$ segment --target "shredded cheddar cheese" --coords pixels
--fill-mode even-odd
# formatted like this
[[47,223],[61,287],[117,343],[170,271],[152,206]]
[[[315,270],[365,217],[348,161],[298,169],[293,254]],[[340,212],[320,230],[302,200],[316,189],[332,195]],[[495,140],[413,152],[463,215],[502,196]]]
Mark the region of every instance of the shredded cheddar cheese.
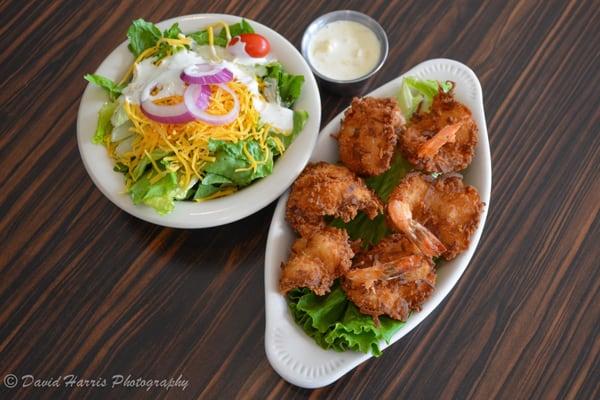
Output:
[[[207,164],[214,161],[215,157],[210,154],[208,147],[210,139],[222,140],[236,143],[241,140],[255,139],[265,155],[264,159],[256,160],[244,145],[243,151],[250,163],[250,167],[239,169],[239,171],[255,170],[260,165],[268,161],[270,153],[266,140],[272,128],[268,125],[259,125],[259,113],[254,107],[251,93],[245,85],[235,80],[227,84],[238,97],[240,110],[237,118],[229,124],[218,126],[210,125],[200,120],[196,120],[183,124],[163,124],[152,120],[143,113],[139,105],[125,102],[124,109],[133,125],[132,130],[136,134],[130,151],[118,156],[112,151],[113,159],[129,167],[129,180],[133,181],[133,172],[138,164],[145,156],[149,159],[157,173],[152,180],[156,182],[169,172],[178,171],[180,176],[179,186],[186,187],[193,177],[203,179],[203,169]],[[233,99],[230,94],[217,86],[212,86],[211,96],[206,112],[217,115],[225,115],[233,106]],[[173,154],[164,158],[169,164],[167,171],[161,168],[152,160],[151,152],[158,149]],[[278,138],[274,138],[278,150],[282,152],[285,148]],[[211,197],[230,194],[222,190]],[[182,99],[170,98],[168,103],[175,102]]]

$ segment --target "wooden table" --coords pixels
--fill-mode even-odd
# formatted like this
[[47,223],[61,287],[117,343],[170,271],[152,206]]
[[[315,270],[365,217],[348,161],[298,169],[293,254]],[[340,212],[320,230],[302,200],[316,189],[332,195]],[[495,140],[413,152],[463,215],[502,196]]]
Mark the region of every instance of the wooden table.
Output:
[[[10,374],[46,379],[73,374],[83,379],[109,378],[116,374],[148,378],[182,377],[190,382],[186,390],[69,388],[2,389],[2,398],[42,396],[48,398],[98,396],[241,398],[321,397],[338,398],[600,398],[600,94],[600,3],[596,1],[444,1],[360,2],[330,1],[294,2],[284,6],[274,2],[216,1],[81,2],[70,0],[43,2],[7,0],[0,3],[0,279],[0,377]],[[264,353],[263,259],[267,233],[274,205],[227,227],[199,230],[166,229],[137,220],[115,207],[95,188],[84,169],[77,150],[75,122],[86,71],[91,73],[121,40],[133,18],[142,17],[154,21],[191,13],[218,12],[242,15],[270,26],[298,45],[306,25],[322,13],[343,8],[359,9],[377,19],[388,32],[391,46],[388,62],[371,83],[373,89],[425,59],[447,56],[469,64],[479,76],[483,86],[493,162],[494,181],[490,211],[483,238],[467,271],[443,304],[429,318],[379,358],[368,361],[331,386],[313,392],[286,384],[271,368]],[[323,126],[350,101],[323,93]]]

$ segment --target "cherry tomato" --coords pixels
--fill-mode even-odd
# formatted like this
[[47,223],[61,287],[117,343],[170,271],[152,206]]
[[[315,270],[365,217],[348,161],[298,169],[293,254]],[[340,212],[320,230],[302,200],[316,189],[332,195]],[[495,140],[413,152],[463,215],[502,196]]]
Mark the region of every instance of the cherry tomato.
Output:
[[234,47],[240,40],[244,45],[245,53],[249,56],[255,58],[262,58],[268,55],[270,51],[270,44],[266,38],[261,35],[253,33],[245,33],[238,36],[232,38],[227,47]]

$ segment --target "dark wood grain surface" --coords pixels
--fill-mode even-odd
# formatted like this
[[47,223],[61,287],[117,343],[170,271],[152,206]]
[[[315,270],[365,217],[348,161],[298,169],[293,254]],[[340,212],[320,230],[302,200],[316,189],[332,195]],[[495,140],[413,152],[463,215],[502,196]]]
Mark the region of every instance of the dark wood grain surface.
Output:
[[[2,398],[112,397],[239,398],[324,397],[329,398],[542,398],[599,399],[600,391],[600,1],[553,0],[535,1],[371,1],[254,2],[246,1],[29,1],[3,0],[0,7],[0,379],[7,374],[47,379],[73,374],[84,379],[109,378],[116,374],[147,378],[183,378],[189,380],[187,390],[70,388],[0,389]],[[85,83],[81,76],[94,70],[121,40],[132,19],[140,17],[155,21],[192,13],[218,12],[242,15],[270,26],[297,45],[307,24],[322,13],[345,8],[361,10],[379,21],[387,31],[391,43],[389,60],[370,84],[373,89],[423,60],[448,56],[472,66],[483,86],[493,162],[493,191],[487,226],[471,264],[451,294],[428,319],[377,359],[371,359],[329,387],[309,392],[286,383],[271,369],[264,352],[263,262],[266,238],[274,204],[237,223],[206,230],[169,230],[134,219],[114,206],[92,184],[79,157],[76,141],[76,113]],[[348,100],[323,93],[323,125],[347,105]]]

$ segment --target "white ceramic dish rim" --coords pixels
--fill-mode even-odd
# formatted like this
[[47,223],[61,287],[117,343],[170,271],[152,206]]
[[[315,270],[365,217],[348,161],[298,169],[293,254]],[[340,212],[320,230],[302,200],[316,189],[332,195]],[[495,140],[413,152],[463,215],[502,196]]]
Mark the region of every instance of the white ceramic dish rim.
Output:
[[[98,189],[119,208],[140,219],[159,225],[178,228],[203,228],[221,225],[239,220],[267,206],[285,191],[306,165],[316,142],[320,126],[321,114],[320,96],[317,84],[310,68],[298,50],[285,38],[273,30],[257,22],[246,18],[256,31],[269,39],[273,53],[291,73],[304,75],[305,81],[302,94],[294,108],[308,111],[309,118],[305,127],[285,153],[275,163],[272,174],[227,197],[200,203],[190,202],[176,202],[175,208],[170,214],[160,215],[150,207],[133,204],[129,195],[124,192],[125,188],[122,174],[113,171],[113,164],[104,147],[91,143],[91,137],[96,128],[98,110],[106,98],[101,89],[88,84],[82,97],[78,113],[77,126],[77,135],[79,151],[87,172]],[[178,21],[183,32],[193,32],[218,21],[223,21],[229,24],[239,22],[242,17],[223,14],[195,14],[168,19],[157,24],[161,29],[165,29]],[[120,78],[132,61],[132,57],[127,47],[127,42],[123,42],[103,61],[96,72],[116,80]]]
[[[265,258],[265,299],[266,315],[265,350],[271,365],[282,378],[295,385],[306,388],[315,388],[329,385],[372,356],[367,354],[348,352],[341,353],[323,350],[295,324],[283,296],[277,290],[280,265],[287,257],[291,243],[295,236],[285,221],[284,212],[289,190],[281,197],[275,210],[268,237]],[[466,268],[479,242],[485,223],[489,207],[491,187],[491,160],[481,85],[475,73],[467,66],[457,61],[446,59],[432,59],[419,64],[404,74],[368,94],[376,97],[393,95],[399,87],[402,76],[410,75],[441,80],[451,79],[457,83],[456,97],[469,106],[479,127],[479,141],[473,162],[465,174],[465,180],[477,188],[485,205],[479,227],[473,236],[469,248],[455,259],[444,264],[439,270],[437,287],[420,312],[412,314],[406,323],[394,336],[389,345],[396,342],[422,322],[443,300],[456,284]],[[322,131],[310,161],[337,161],[337,147],[330,135],[337,131],[343,113],[339,113]],[[389,346],[382,342],[382,348]]]

